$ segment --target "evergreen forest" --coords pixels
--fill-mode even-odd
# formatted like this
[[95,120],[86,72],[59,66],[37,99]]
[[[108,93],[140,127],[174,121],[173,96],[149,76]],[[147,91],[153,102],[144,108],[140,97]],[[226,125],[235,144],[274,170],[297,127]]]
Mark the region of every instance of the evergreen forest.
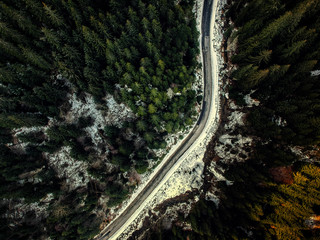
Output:
[[320,81],[320,2],[316,0],[241,0],[232,2],[227,6],[226,19],[231,23],[225,32],[225,37],[237,45],[235,54],[231,58],[232,64],[238,68],[232,72],[229,90],[230,96],[238,106],[246,107],[244,96],[250,93],[252,98],[258,100],[260,104],[249,109],[244,126],[236,130],[244,136],[254,136],[253,152],[247,161],[224,166],[223,162],[216,162],[226,170],[224,175],[233,185],[228,185],[223,181],[217,183],[220,193],[220,202],[218,206],[213,202],[201,199],[195,206],[186,219],[192,229],[184,230],[177,224],[173,224],[172,230],[162,231],[155,230],[148,235],[150,239],[226,239],[279,239],[283,240],[302,239],[319,239],[320,233],[319,217],[320,213]]
[[[0,0],[0,7],[0,222],[0,239],[7,239],[91,239],[98,233],[111,207],[119,205],[135,187],[128,179],[129,172],[145,173],[150,162],[159,160],[154,150],[167,148],[164,138],[168,135],[185,129],[194,122],[196,115],[195,107],[201,100],[201,92],[193,88],[196,81],[196,72],[200,67],[198,61],[198,33],[193,9],[194,0],[42,0]],[[117,104],[129,108],[133,117],[101,126],[95,131],[100,140],[96,143],[89,133],[97,121],[94,117],[85,115],[72,120],[66,117],[71,110],[72,96],[82,102],[92,98],[99,112],[105,116],[111,111],[106,104],[112,97]],[[57,168],[57,161],[64,161]]]

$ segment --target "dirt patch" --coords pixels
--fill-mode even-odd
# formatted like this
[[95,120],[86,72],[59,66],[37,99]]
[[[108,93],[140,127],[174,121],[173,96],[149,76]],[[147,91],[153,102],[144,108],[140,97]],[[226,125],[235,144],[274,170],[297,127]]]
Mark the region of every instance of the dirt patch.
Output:
[[280,166],[282,167],[271,168],[269,171],[273,178],[275,182],[285,184],[293,184],[294,181],[292,171],[292,166]]

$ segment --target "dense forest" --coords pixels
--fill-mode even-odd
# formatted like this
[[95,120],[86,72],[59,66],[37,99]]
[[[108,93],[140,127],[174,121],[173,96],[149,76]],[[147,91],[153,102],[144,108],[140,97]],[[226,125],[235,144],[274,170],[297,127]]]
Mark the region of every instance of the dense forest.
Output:
[[[234,1],[227,7],[226,18],[231,24],[225,32],[225,37],[238,47],[230,60],[237,70],[233,71],[229,88],[230,97],[248,113],[244,127],[238,128],[237,132],[245,136],[254,136],[253,151],[249,160],[232,164],[227,166],[221,161],[216,163],[226,170],[224,175],[229,181],[229,186],[223,181],[217,183],[220,191],[220,202],[218,206],[213,202],[203,199],[198,202],[185,220],[190,223],[192,230],[183,230],[177,223],[171,230],[167,231],[149,233],[150,239],[301,239],[319,239],[320,233],[320,190],[320,83],[319,75],[320,63],[320,2],[316,0],[242,0]],[[244,97],[248,94],[259,101],[260,105],[247,108]]]
[[[195,120],[195,105],[201,101],[201,93],[193,88],[196,78],[196,70],[200,67],[197,61],[198,50],[198,35],[193,9],[193,0],[95,0],[18,0],[1,0],[0,5],[0,178],[0,223],[0,239],[38,239],[48,237],[52,239],[89,239],[98,233],[101,222],[105,219],[110,207],[119,205],[134,187],[128,183],[128,172],[134,169],[139,173],[144,173],[148,168],[150,160],[158,160],[153,150],[166,148],[165,136],[183,130]],[[81,102],[94,98],[94,104],[100,113],[106,115],[114,109],[107,104],[111,97],[119,105],[128,107],[134,116],[122,122],[114,122],[98,127],[99,145],[89,135],[91,125],[95,126],[96,118],[87,115],[68,120],[66,116],[70,113],[73,97]],[[86,182],[80,187],[72,185],[67,171],[75,170],[70,173],[75,181]],[[57,170],[54,160],[60,161],[67,159]],[[80,174],[74,165],[84,169]]]

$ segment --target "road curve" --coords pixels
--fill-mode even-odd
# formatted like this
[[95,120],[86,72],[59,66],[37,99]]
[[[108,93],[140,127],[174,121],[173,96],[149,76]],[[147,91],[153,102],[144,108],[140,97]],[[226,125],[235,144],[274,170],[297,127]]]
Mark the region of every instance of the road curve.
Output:
[[[117,218],[108,225],[100,234],[95,237],[95,239],[103,240],[108,239],[112,240],[117,238],[124,230],[124,226],[128,226],[138,215],[143,209],[143,203],[151,198],[158,190],[167,179],[171,176],[173,167],[177,164],[179,159],[192,145],[197,139],[203,131],[209,118],[213,97],[213,80],[211,57],[212,49],[210,34],[213,27],[211,24],[216,19],[210,19],[214,8],[215,8],[218,0],[204,0],[201,25],[201,40],[203,63],[204,89],[204,97],[202,111],[197,123],[194,128],[171,156],[167,160],[157,171],[142,190],[136,197]],[[216,59],[214,59],[214,63],[216,64]]]

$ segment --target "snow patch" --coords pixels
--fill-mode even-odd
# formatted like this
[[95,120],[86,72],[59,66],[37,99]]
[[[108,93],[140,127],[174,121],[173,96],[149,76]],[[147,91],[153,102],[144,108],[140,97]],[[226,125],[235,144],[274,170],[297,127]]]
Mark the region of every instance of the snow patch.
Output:
[[159,203],[167,199],[175,197],[193,189],[198,189],[202,186],[203,182],[203,174],[204,164],[202,160],[203,155],[201,157],[195,152],[192,153],[184,159],[183,164],[181,164],[179,168],[171,175],[169,180],[162,186],[156,194],[154,198],[156,199],[156,203]]
[[[172,224],[174,220],[178,219],[180,213],[181,214],[182,213],[186,219],[192,208],[192,205],[199,200],[196,196],[194,199],[190,199],[186,202],[181,202],[172,206],[166,208],[166,210],[161,219],[165,221],[165,223],[162,222],[162,225],[166,225],[167,230],[168,229],[172,227]],[[146,207],[136,219],[118,238],[119,239],[128,239],[131,235],[131,233],[137,230],[142,228],[144,219],[147,217],[150,217],[150,213],[156,217],[161,214],[160,213],[154,210],[147,208]],[[190,224],[186,222],[179,222],[175,224],[177,224],[182,228],[191,230],[192,228]],[[138,238],[139,239],[144,239],[143,236]],[[154,201],[152,206],[156,206]]]
[[119,104],[116,102],[112,95],[108,94],[105,98],[106,103],[105,107],[108,109],[105,111],[101,111],[98,106],[94,101],[93,97],[89,94],[85,94],[84,100],[79,99],[76,95],[77,94],[69,95],[69,103],[71,104],[71,108],[65,117],[67,122],[72,123],[77,122],[80,117],[90,117],[93,121],[92,125],[84,129],[91,138],[95,146],[98,146],[99,143],[103,143],[103,139],[99,134],[99,129],[103,129],[107,125],[113,125],[121,128],[123,121],[129,121],[135,118],[134,113],[125,105],[123,103]]
[[168,88],[167,92],[167,96],[170,98],[168,99],[172,99],[174,95],[174,93],[172,89],[170,88]]
[[240,107],[236,105],[234,101],[231,101],[229,104],[229,108],[233,110],[240,109]]
[[313,70],[315,71],[311,71],[310,73],[312,77],[317,76],[319,76],[320,74],[320,70]]
[[48,126],[36,126],[32,127],[25,127],[17,128],[12,131],[14,137],[15,136],[22,134],[26,134],[34,132],[41,132],[39,131],[45,132],[47,130]]
[[[251,137],[245,137],[239,134],[238,135],[234,135],[224,134],[219,139],[214,149],[215,152],[222,162],[230,164],[231,163],[238,162],[242,162],[248,159],[251,145],[253,140]],[[214,168],[209,168],[212,169]]]
[[311,162],[310,159],[311,158],[307,155],[306,155],[302,152],[302,148],[297,146],[293,146],[289,147],[292,152],[293,153],[297,156],[300,157],[301,160],[307,162]]
[[245,113],[238,111],[233,111],[229,117],[228,118],[229,121],[227,125],[226,123],[226,129],[234,129],[238,126],[244,126],[244,121],[243,121],[245,114]]
[[131,109],[124,104],[123,103],[119,104],[116,102],[112,95],[108,94],[105,98],[107,104],[108,110],[106,116],[104,116],[107,121],[109,125],[112,124],[117,126],[120,127],[122,126],[122,122],[136,118],[135,114],[133,113]]
[[276,123],[277,126],[285,127],[287,125],[287,121],[281,117],[279,116],[273,116],[272,118],[272,122]]
[[32,203],[25,203],[24,199],[17,199],[13,202],[12,200],[6,199],[2,199],[0,202],[1,205],[9,205],[9,208],[6,213],[4,213],[1,217],[10,219],[14,220],[13,226],[16,224],[20,224],[26,221],[30,221],[25,218],[26,214],[33,212],[36,216],[32,218],[34,222],[38,222],[47,217],[48,217],[48,213],[47,209],[50,203],[54,198],[52,193],[49,193],[43,198],[38,202]]
[[220,202],[219,196],[218,198],[216,192],[214,192],[208,191],[205,196],[205,198],[207,201],[211,201],[215,203],[216,207],[218,207]]
[[86,162],[78,161],[70,157],[70,152],[71,148],[64,146],[58,151],[52,154],[45,153],[45,155],[48,160],[49,165],[56,171],[59,178],[61,179],[65,179],[65,184],[66,190],[71,191],[76,189],[79,187],[86,187],[89,180],[89,176],[87,172],[88,165]]
[[244,99],[248,107],[259,106],[260,102],[259,100],[251,98],[251,94],[255,92],[255,90],[254,90],[252,91],[251,92],[251,93],[244,96]]
[[38,221],[45,218],[48,215],[46,210],[48,206],[48,204],[41,204],[40,202],[37,202],[28,204],[24,203],[20,203],[13,205],[13,207],[8,213],[4,214],[5,219],[6,218],[17,219],[23,219],[29,211],[30,212],[34,212],[35,216],[36,215],[35,219]]
[[217,165],[216,162],[212,161],[210,164],[209,168],[210,172],[214,175],[216,180],[214,181],[226,181],[226,179],[223,175],[223,174],[225,170]]

